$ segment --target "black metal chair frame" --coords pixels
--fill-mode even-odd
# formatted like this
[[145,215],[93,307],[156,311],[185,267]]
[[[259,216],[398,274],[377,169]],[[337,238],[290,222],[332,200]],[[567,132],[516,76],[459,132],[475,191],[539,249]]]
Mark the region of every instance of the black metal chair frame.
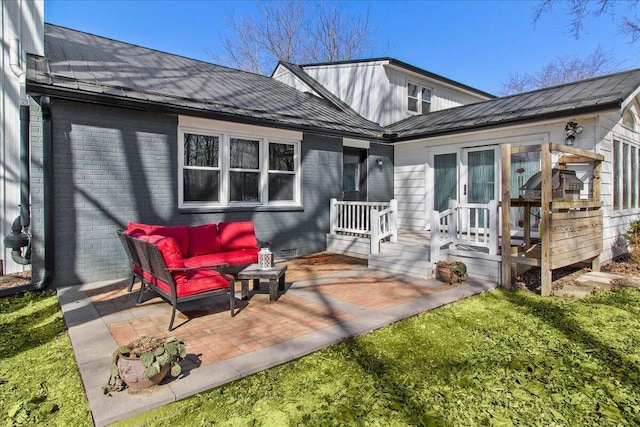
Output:
[[141,261],[134,247],[132,242],[127,238],[128,236],[124,234],[122,230],[118,230],[117,233],[120,240],[124,248],[130,263],[131,269],[131,281],[128,287],[127,291],[131,293],[137,276],[142,284],[143,278],[136,270],[136,265],[141,272],[142,270]]
[[[147,289],[151,289],[172,305],[172,313],[168,331],[172,331],[177,307],[179,303],[201,299],[221,295],[227,293],[229,294],[231,317],[235,317],[235,281],[233,277],[225,274],[224,268],[228,267],[228,264],[220,264],[187,268],[179,268],[169,269],[167,266],[160,250],[156,245],[133,237],[122,234],[123,238],[130,244],[133,251],[138,257],[142,271],[147,273],[154,280],[149,280],[143,276],[141,279],[141,286],[137,301],[138,304],[142,303],[143,292]],[[218,272],[225,280],[229,281],[229,287],[207,291],[181,297],[177,296],[176,284],[173,277],[172,272],[180,271],[203,270],[203,269],[214,270]],[[157,285],[158,279],[169,286],[170,292],[168,293]]]

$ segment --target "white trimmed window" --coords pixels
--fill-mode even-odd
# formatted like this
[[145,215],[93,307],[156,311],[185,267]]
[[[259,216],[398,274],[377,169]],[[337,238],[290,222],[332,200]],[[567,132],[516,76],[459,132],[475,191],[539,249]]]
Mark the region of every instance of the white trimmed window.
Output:
[[613,164],[614,168],[613,179],[613,209],[617,211],[633,209],[638,209],[640,197],[639,192],[640,185],[639,184],[640,178],[639,171],[640,147],[634,144],[618,140],[614,140]]
[[[301,134],[294,132],[273,130],[246,125],[242,125],[192,118],[181,118],[178,132],[179,150],[178,186],[180,208],[192,208],[247,206],[299,206],[301,198],[300,158],[299,154]],[[300,138],[296,140],[288,139],[292,137]],[[182,125],[183,121],[190,125]]]
[[634,116],[631,110],[627,109],[623,114],[622,123],[623,126],[631,130],[636,131],[636,121]]
[[430,112],[431,108],[431,102],[432,90],[429,88],[416,83],[408,82],[407,86],[408,96],[408,111],[424,114]]

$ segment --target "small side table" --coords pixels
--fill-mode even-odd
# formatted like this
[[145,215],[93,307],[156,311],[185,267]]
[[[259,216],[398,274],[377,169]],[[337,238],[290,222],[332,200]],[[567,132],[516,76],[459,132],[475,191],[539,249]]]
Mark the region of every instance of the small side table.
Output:
[[270,301],[277,301],[278,297],[278,291],[284,291],[285,283],[285,273],[287,269],[287,265],[279,265],[267,270],[261,270],[257,263],[248,266],[239,272],[237,276],[240,281],[241,279],[241,293],[242,299],[247,299],[249,291],[248,286],[249,280],[253,280],[253,289],[258,291],[261,279],[269,280],[269,289]]

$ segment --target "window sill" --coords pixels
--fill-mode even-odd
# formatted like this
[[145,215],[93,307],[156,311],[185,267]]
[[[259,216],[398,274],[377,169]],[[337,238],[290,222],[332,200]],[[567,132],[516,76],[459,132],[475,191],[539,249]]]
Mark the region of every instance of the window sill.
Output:
[[299,205],[268,205],[266,206],[263,205],[259,206],[216,206],[206,207],[202,206],[198,207],[181,207],[177,209],[181,213],[216,213],[239,212],[291,212],[304,211],[304,207]]

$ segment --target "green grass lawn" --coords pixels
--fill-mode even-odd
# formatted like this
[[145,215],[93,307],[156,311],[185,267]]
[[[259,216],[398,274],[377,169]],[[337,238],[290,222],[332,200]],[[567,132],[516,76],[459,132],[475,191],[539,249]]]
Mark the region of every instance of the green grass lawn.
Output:
[[[220,425],[309,426],[351,425],[448,425],[461,426],[482,425],[599,426],[640,425],[640,291],[628,289],[601,294],[578,302],[541,297],[522,292],[493,291],[407,320],[287,364],[127,420],[121,425],[176,426]],[[82,426],[92,424],[56,298],[48,294],[0,299],[0,351],[0,425],[49,425]]]
[[290,363],[124,421],[122,425],[171,426],[175,425],[282,426],[378,425],[463,426],[480,425],[599,426],[640,425],[640,291],[628,289],[601,294],[579,302],[540,297],[522,292],[493,291],[402,322]]
[[31,426],[36,425],[59,426],[88,426],[92,424],[87,402],[57,299],[55,295],[39,293],[16,297],[0,298],[0,426]]

